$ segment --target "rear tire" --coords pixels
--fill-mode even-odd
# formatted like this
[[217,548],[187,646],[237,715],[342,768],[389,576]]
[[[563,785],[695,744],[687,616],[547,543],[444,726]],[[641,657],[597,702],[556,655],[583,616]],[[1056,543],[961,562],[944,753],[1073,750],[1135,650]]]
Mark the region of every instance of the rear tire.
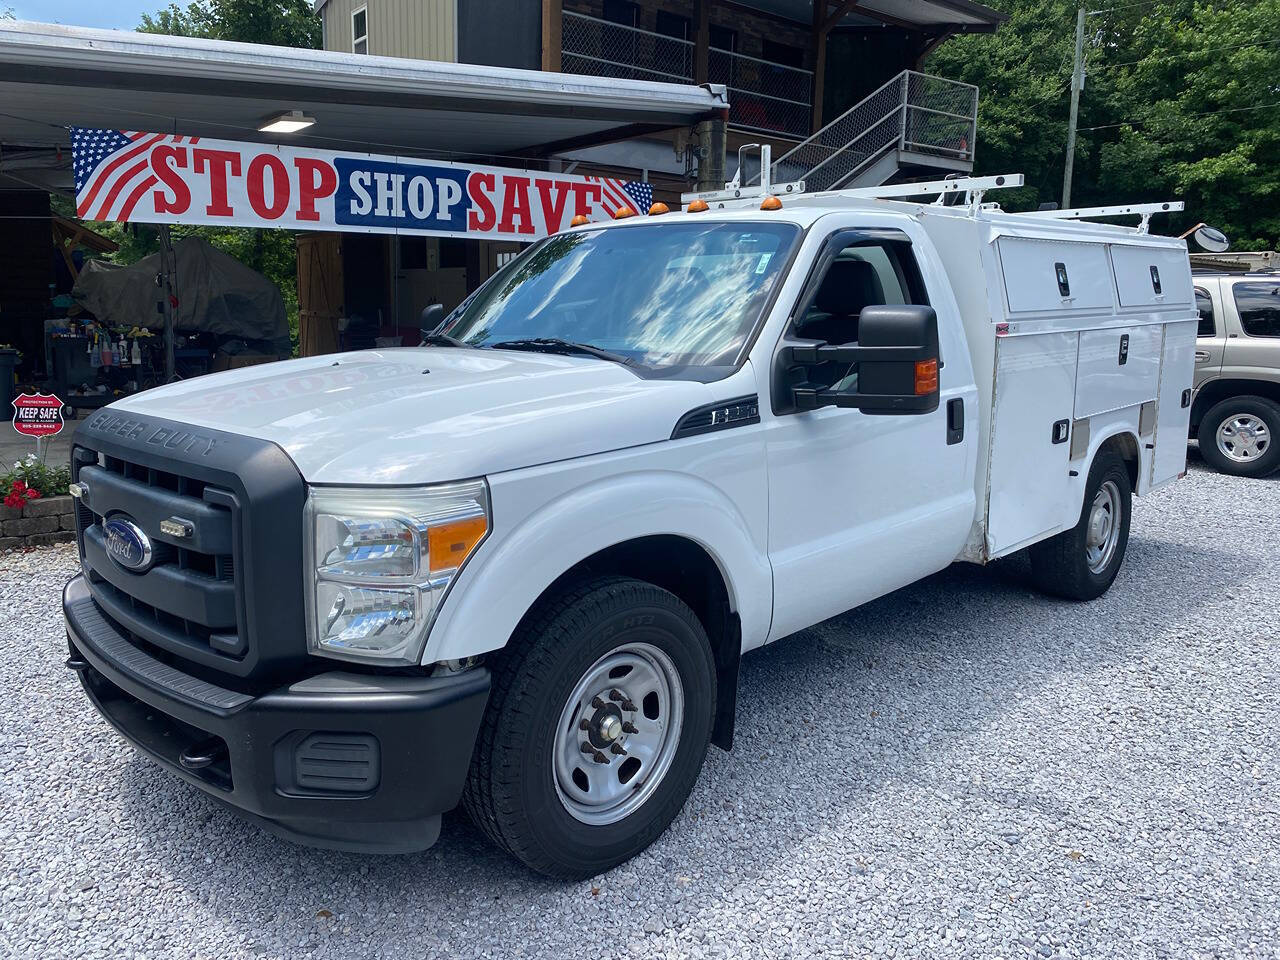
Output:
[[1246,396],[1231,397],[1214,405],[1201,420],[1197,434],[1202,457],[1213,469],[1226,474],[1245,477],[1263,477],[1280,468],[1280,405],[1264,397]]
[[653,842],[679,813],[695,783],[707,751],[715,709],[716,677],[710,643],[696,615],[676,595],[651,584],[618,576],[591,580],[539,603],[495,662],[491,695],[472,760],[462,804],[491,841],[534,870],[558,879],[581,879],[597,875],[629,859]]
[[1029,550],[1034,581],[1039,589],[1048,594],[1074,600],[1093,600],[1105,593],[1116,578],[1126,552],[1131,516],[1131,486],[1128,468],[1124,460],[1113,450],[1103,450],[1096,456],[1089,473],[1080,519],[1073,528],[1032,546]]

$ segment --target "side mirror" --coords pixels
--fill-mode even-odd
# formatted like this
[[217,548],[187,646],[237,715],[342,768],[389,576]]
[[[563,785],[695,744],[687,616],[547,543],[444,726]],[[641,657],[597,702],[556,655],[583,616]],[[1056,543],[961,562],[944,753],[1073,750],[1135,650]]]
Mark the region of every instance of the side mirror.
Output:
[[1230,248],[1230,242],[1227,236],[1220,230],[1202,223],[1194,230],[1192,237],[1200,248],[1211,253],[1224,253]]
[[420,331],[423,339],[435,332],[445,318],[444,309],[442,303],[433,303],[423,309],[420,316]]
[[[877,305],[864,308],[859,315],[859,337],[856,343],[835,345],[820,342],[794,345],[783,349],[782,364],[801,372],[798,378],[793,371],[791,388],[795,409],[810,410],[829,405],[856,408],[870,415],[926,414],[939,407],[939,343],[936,311],[927,305]],[[826,363],[857,364],[856,384],[848,390],[837,390],[812,381],[807,369]]]

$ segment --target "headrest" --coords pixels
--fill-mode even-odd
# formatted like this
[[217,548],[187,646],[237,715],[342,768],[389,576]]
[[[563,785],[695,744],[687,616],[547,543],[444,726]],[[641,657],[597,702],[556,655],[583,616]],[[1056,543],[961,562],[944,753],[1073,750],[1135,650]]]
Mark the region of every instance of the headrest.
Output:
[[833,261],[817,293],[814,305],[822,311],[839,315],[857,315],[866,305],[884,303],[883,287],[873,265],[865,261],[849,259],[838,259]]

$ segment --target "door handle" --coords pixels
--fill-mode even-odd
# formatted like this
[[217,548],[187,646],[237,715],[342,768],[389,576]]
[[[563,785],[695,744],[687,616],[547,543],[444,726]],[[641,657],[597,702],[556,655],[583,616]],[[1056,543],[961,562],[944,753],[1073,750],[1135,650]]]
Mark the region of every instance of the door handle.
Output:
[[1195,362],[1207,362],[1210,358],[1210,354],[1205,351],[1196,351],[1194,355]]
[[947,405],[947,445],[962,443],[964,435],[964,406],[962,398],[952,398]]

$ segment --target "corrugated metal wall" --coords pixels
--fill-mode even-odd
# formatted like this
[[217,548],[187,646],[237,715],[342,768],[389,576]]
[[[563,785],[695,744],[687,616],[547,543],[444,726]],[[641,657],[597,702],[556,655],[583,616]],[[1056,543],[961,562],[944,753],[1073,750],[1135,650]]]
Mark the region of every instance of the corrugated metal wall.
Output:
[[363,6],[368,6],[369,54],[375,55],[456,62],[457,0],[329,0],[322,9],[325,31],[325,46],[328,51],[352,52],[352,13]]

